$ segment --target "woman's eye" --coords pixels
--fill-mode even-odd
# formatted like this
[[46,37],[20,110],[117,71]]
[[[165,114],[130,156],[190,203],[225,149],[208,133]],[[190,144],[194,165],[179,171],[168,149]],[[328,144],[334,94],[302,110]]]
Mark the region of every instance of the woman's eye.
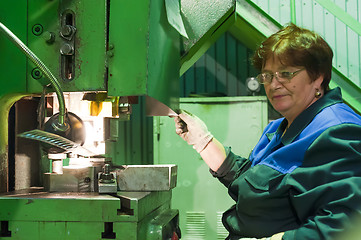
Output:
[[284,72],[280,72],[280,76],[283,78],[287,78],[291,77],[291,73],[286,71]]
[[272,77],[272,74],[270,73],[263,73],[264,78],[269,79],[273,78]]

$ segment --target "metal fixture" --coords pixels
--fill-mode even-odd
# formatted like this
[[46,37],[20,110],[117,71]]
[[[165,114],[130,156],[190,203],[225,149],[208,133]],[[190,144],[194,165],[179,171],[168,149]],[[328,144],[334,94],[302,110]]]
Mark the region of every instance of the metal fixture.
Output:
[[42,34],[42,38],[47,42],[45,43],[51,44],[55,42],[55,34],[53,32],[49,32],[47,31]]
[[76,31],[75,22],[75,15],[73,11],[66,9],[62,14],[60,20],[61,27],[60,34],[63,40],[62,44],[60,48],[61,60],[61,76],[63,80],[70,81],[74,79],[75,77],[75,35]]
[[66,43],[62,45],[60,49],[60,53],[63,55],[72,55],[74,53],[74,49],[73,46],[67,43]]
[[59,154],[48,154],[48,157],[51,162],[52,168],[52,173],[63,174],[63,160],[67,158],[66,154],[61,153]]
[[103,168],[103,172],[100,172],[98,176],[98,181],[99,193],[116,193],[117,191],[116,173],[110,171],[110,166],[109,164],[105,164]]

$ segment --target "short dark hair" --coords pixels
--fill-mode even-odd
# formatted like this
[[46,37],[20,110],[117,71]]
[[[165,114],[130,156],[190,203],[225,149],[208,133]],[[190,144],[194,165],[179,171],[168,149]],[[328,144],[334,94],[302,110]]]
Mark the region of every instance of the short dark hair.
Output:
[[313,81],[317,79],[320,75],[324,76],[322,87],[327,92],[329,83],[331,79],[333,51],[324,39],[316,33],[307,29],[301,28],[291,23],[272,35],[264,41],[256,51],[252,59],[252,62],[256,69],[261,71],[265,65],[267,59],[273,56],[277,58],[283,66],[303,66]]

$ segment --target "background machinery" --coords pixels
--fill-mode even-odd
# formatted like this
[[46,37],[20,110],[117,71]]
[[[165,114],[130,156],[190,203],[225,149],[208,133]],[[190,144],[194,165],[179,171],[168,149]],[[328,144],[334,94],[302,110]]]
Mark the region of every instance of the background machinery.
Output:
[[155,165],[148,161],[146,165],[127,163],[116,154],[120,123],[132,118],[132,105],[146,103],[144,110],[149,115],[171,115],[179,106],[179,78],[235,20],[235,1],[199,1],[183,0],[179,1],[163,0],[128,1],[109,0],[97,1],[67,0],[41,0],[15,1],[6,0],[0,2],[0,74],[0,205],[1,239],[177,239],[181,238],[178,210],[171,208],[172,188],[176,187],[177,166],[172,164]]

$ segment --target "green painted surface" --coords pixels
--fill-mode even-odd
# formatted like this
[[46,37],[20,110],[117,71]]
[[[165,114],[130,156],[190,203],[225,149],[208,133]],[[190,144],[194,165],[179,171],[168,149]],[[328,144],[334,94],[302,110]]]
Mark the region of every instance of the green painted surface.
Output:
[[[0,33],[0,46],[1,50],[0,67],[0,96],[3,96],[7,94],[20,93],[26,93],[26,66],[27,60],[25,56],[22,52],[20,52],[6,36]],[[27,1],[16,1],[16,2],[4,0],[0,2],[0,9],[2,9],[0,16],[0,21],[16,34],[23,42],[27,42]]]
[[144,240],[160,240],[170,236],[178,222],[178,210],[169,210],[170,206],[171,192],[118,192],[118,197],[107,195],[100,195],[96,193],[40,193],[24,194],[0,195],[0,221],[4,221],[8,223],[8,230],[12,234],[5,239],[90,239],[102,239],[102,233],[106,232],[105,227],[106,223],[110,223],[113,228],[112,232],[115,234],[115,239]]
[[109,43],[115,48],[111,50],[113,55],[109,60],[109,70],[108,91],[109,95],[129,96],[136,95],[147,95],[157,99],[167,105],[172,107],[177,108],[177,102],[173,99],[178,97],[179,57],[179,33],[169,25],[163,0],[149,1],[131,1],[121,2],[117,1],[111,2],[109,36]]
[[350,28],[356,32],[360,37],[361,34],[361,23],[356,19],[339,7],[338,6],[338,5],[333,2],[329,0],[314,0],[318,3],[324,8],[328,10],[331,13],[338,19],[343,22]]
[[[29,1],[28,12],[28,23],[27,27],[28,33],[28,46],[44,63],[58,79],[64,91],[105,90],[106,54],[106,1],[98,1],[94,4],[78,0],[74,1],[70,0],[56,0],[52,1],[44,0]],[[74,24],[76,31],[73,37],[74,41],[74,50],[75,58],[73,80],[64,80],[60,74],[61,70],[60,58],[61,60],[60,48],[69,41],[60,36],[61,26],[61,22],[65,17],[65,13],[71,12],[74,17]],[[28,91],[33,93],[42,91],[41,84],[30,75],[34,65],[29,62],[28,71]],[[46,36],[50,33],[54,34],[54,43],[46,43]],[[42,31],[38,34],[33,32],[34,26],[42,26]],[[43,78],[39,81],[43,84],[49,81]]]
[[[146,90],[147,68],[147,60],[149,20],[149,1],[127,1],[123,2],[117,1],[111,1],[109,32],[109,44],[115,48],[111,50],[115,56],[109,59],[109,80],[108,87],[110,95],[137,95],[140,93],[145,94]],[[125,12],[129,13],[129,11],[133,11],[132,14],[125,14]]]

